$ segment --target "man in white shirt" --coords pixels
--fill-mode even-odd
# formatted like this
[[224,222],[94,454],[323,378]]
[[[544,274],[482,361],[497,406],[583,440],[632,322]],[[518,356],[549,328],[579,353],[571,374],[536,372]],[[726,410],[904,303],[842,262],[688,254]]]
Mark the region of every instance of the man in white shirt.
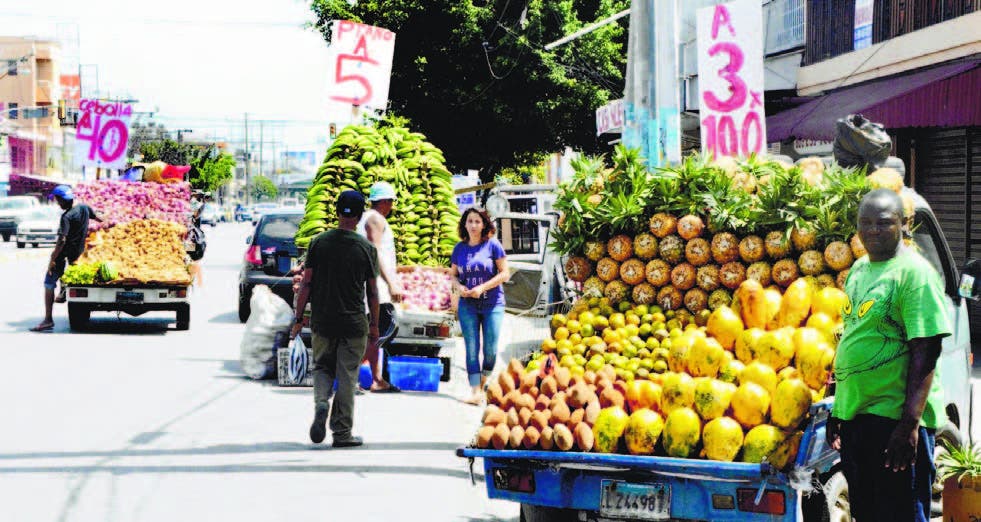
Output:
[[[378,285],[380,307],[393,307],[392,303],[400,300],[403,292],[396,273],[397,263],[394,236],[386,218],[391,213],[396,197],[395,189],[387,182],[377,182],[371,188],[369,194],[370,209],[366,210],[357,228],[357,233],[364,235],[378,250],[380,278]],[[370,343],[366,348],[366,357],[372,370],[373,380],[370,391],[377,393],[393,393],[402,390],[384,380],[379,359],[380,347],[379,343]],[[382,312],[381,316],[391,318],[393,315]],[[383,325],[381,329],[384,331],[388,329]]]

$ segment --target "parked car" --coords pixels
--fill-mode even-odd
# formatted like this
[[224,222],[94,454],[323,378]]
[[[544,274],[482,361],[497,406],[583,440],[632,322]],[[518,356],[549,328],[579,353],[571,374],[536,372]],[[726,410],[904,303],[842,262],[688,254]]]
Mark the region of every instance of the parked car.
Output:
[[241,322],[247,321],[250,314],[250,301],[253,288],[257,285],[266,285],[276,294],[292,305],[294,298],[291,278],[287,274],[296,265],[299,252],[293,240],[304,214],[302,209],[269,211],[259,218],[254,233],[247,240],[247,248],[240,274],[238,306],[238,314]]
[[289,198],[285,198],[281,200],[280,205],[285,208],[295,208],[300,207],[300,203],[298,199],[294,197]]
[[253,225],[257,225],[261,217],[266,213],[275,210],[279,208],[277,204],[273,203],[257,203],[252,208],[252,221]]
[[218,206],[212,203],[206,203],[203,208],[201,214],[201,225],[208,224],[215,227],[220,220],[220,210]]
[[22,218],[27,215],[40,208],[41,205],[37,198],[30,196],[15,196],[11,197],[0,198],[0,234],[5,242],[9,241],[11,236],[16,235],[17,225]]
[[40,207],[21,217],[16,229],[16,242],[17,248],[24,248],[28,243],[36,248],[42,243],[54,244],[57,240],[58,232],[63,211],[56,206],[50,205]]
[[250,206],[240,205],[242,206],[237,206],[234,212],[234,218],[235,222],[243,222],[252,220],[253,212]]

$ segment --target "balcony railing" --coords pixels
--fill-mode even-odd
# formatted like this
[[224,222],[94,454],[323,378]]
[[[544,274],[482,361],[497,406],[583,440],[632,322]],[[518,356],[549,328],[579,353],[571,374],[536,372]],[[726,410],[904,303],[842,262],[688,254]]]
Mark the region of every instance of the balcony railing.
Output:
[[[872,35],[873,45],[932,25],[938,24],[981,9],[981,0],[874,0]],[[807,5],[806,40],[804,62],[808,65],[854,51],[854,28],[855,0],[808,0]]]

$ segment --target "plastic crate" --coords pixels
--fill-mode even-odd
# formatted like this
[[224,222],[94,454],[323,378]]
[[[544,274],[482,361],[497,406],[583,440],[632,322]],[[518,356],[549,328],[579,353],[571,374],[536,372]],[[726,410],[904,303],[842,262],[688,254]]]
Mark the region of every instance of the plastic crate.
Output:
[[388,357],[388,370],[390,383],[404,390],[411,391],[425,391],[434,392],[438,391],[440,379],[443,372],[443,364],[439,359],[424,357],[400,356]]

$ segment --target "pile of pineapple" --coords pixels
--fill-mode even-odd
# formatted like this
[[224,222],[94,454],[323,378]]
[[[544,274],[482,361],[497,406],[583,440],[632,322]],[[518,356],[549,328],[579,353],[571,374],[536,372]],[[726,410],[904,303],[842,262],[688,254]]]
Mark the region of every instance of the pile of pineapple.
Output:
[[526,366],[513,362],[487,389],[488,407],[474,443],[479,447],[607,452],[751,462],[766,461],[783,470],[793,464],[811,404],[824,398],[847,298],[841,288],[853,261],[865,254],[853,224],[861,197],[872,188],[886,186],[901,192],[902,180],[896,173],[878,172],[868,177],[862,172],[824,166],[819,160],[791,166],[761,160],[708,162],[696,156],[671,169],[648,172],[632,150],[617,148],[612,169],[595,157],[576,161],[577,176],[562,189],[556,206],[563,214],[552,248],[570,256],[565,269],[570,279],[582,283],[583,294],[568,313],[552,317],[551,334]]

